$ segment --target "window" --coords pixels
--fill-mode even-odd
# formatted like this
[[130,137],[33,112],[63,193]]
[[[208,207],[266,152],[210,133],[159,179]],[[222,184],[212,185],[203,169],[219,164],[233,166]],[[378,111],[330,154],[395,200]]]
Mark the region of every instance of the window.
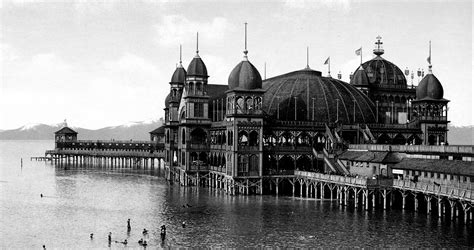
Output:
[[202,103],[194,103],[194,117],[203,117],[204,115],[204,104]]

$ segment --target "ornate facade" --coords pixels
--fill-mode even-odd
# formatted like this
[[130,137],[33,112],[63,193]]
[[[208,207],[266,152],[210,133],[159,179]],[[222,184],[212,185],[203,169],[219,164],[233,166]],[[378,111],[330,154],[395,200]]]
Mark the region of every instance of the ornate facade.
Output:
[[248,59],[246,49],[243,60],[231,71],[227,85],[208,84],[208,74],[207,69],[197,50],[186,71],[180,62],[170,81],[170,92],[165,101],[165,164],[173,173],[178,175],[182,183],[194,182],[192,177],[200,174],[214,175],[211,179],[228,180],[234,183],[243,183],[254,192],[261,192],[264,176],[291,175],[296,169],[319,172],[339,172],[337,160],[333,157],[333,153],[346,148],[350,144],[415,144],[436,145],[447,144],[447,100],[443,98],[443,90],[440,83],[430,70],[417,87],[409,86],[403,73],[396,65],[382,58],[383,50],[379,39],[374,50],[375,57],[359,66],[352,77],[350,83],[322,76],[321,72],[307,68],[277,76],[263,81],[258,71]]

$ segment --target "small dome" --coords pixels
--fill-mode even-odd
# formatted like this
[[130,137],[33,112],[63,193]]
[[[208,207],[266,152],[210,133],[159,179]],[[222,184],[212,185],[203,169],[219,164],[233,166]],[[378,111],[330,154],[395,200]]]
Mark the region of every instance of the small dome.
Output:
[[171,93],[169,93],[165,99],[165,108],[169,108],[169,103],[171,100]]
[[419,100],[426,98],[433,99],[443,99],[444,91],[442,86],[439,80],[431,73],[429,73],[422,79],[416,89],[416,99]]
[[228,83],[229,89],[239,88],[249,90],[254,89],[258,89],[262,88],[262,81],[261,76],[257,69],[247,60],[244,60],[237,65],[232,71],[229,76]]
[[363,67],[361,66],[355,73],[351,79],[349,83],[355,86],[362,86],[366,87],[369,86],[369,82],[370,83],[367,75]]
[[[356,75],[359,70],[363,68],[366,74],[368,79],[369,85],[374,86],[378,86],[382,85],[384,86],[403,87],[407,87],[407,82],[405,77],[402,71],[394,64],[386,60],[380,56],[376,56],[375,58],[364,63],[358,67],[354,76]],[[360,81],[362,78],[357,79],[354,77],[354,79],[350,81],[351,84],[357,86],[362,86],[366,83]]]
[[208,77],[207,69],[206,66],[198,54],[192,59],[192,60],[188,67],[187,71],[187,75],[190,76],[201,76]]
[[175,69],[175,70],[173,74],[170,82],[173,83],[183,83],[184,85],[186,76],[186,71],[181,64]]
[[[263,82],[263,88],[266,90],[264,95],[263,106],[264,111],[270,116],[277,119],[278,115],[280,120],[295,120],[295,108],[297,115],[297,119],[301,121],[312,121],[314,116],[314,121],[328,123],[335,122],[337,119],[344,124],[365,123],[374,123],[376,118],[376,109],[374,103],[364,94],[352,85],[342,81],[328,77],[322,77],[319,71],[304,69],[268,79]],[[355,122],[354,119],[354,109],[355,111]]]

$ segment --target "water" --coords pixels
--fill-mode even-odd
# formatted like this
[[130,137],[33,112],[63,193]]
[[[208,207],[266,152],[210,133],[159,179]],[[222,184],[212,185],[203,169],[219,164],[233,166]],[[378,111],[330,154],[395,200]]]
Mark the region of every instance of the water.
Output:
[[[368,212],[351,208],[339,208],[335,201],[266,196],[229,196],[220,191],[204,188],[187,188],[171,185],[162,178],[159,171],[147,172],[138,170],[118,171],[90,169],[62,169],[49,163],[30,161],[29,156],[42,156],[45,150],[53,148],[53,141],[0,141],[0,248],[41,248],[43,244],[48,248],[108,248],[107,233],[112,232],[113,240],[121,241],[128,239],[128,248],[139,248],[138,241],[142,236],[143,227],[149,230],[149,248],[172,247],[371,247],[474,247],[473,227],[429,217],[424,214],[396,210]],[[167,224],[167,240],[162,243],[158,232],[162,224]],[[131,219],[132,231],[127,235],[126,220]],[[124,248],[122,244],[112,242],[111,248]],[[94,240],[89,239],[89,233],[94,233]],[[186,229],[180,226],[186,220]],[[23,168],[19,165],[23,157]],[[193,206],[184,208],[185,203]]]

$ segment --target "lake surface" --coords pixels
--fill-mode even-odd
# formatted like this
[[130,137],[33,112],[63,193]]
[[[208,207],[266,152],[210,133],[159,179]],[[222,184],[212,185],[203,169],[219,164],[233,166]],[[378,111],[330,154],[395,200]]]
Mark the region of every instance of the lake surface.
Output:
[[[54,148],[54,141],[0,141],[0,248],[40,248],[44,245],[48,248],[73,248],[77,249],[108,248],[107,235],[111,231],[113,240],[121,241],[128,239],[127,248],[139,248],[137,241],[143,237],[142,231],[145,227],[148,231],[148,248],[175,247],[468,247],[474,247],[474,233],[471,225],[465,225],[455,222],[443,221],[410,211],[391,210],[383,211],[364,211],[351,208],[340,208],[335,201],[268,196],[230,196],[219,190],[171,185],[162,178],[160,171],[91,169],[87,168],[74,168],[66,169],[43,162],[30,161],[30,156],[43,156],[45,150]],[[159,229],[164,223],[168,227],[165,243],[160,240]],[[132,230],[127,234],[127,218],[131,219]],[[112,243],[110,248],[125,248],[121,243]],[[90,233],[94,233],[94,239],[89,238]],[[187,226],[182,228],[183,220]],[[23,157],[23,168],[20,162]],[[192,207],[182,206],[188,204]]]

